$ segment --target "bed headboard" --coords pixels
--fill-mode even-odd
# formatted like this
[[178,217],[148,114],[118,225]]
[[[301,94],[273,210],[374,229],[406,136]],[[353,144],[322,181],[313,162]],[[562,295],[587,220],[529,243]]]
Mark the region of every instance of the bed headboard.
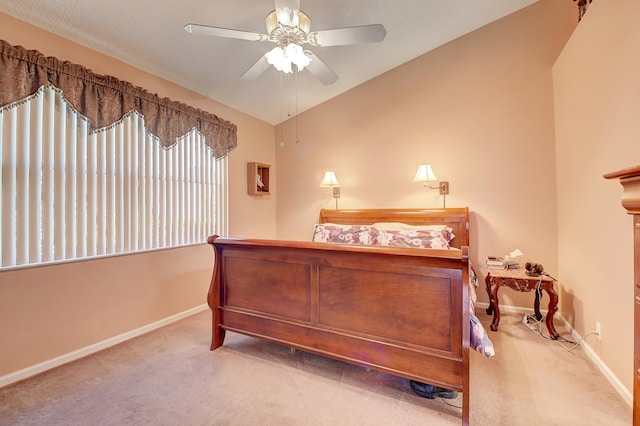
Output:
[[462,208],[424,209],[367,209],[333,210],[322,209],[320,212],[319,223],[354,224],[371,224],[379,222],[399,222],[411,225],[428,225],[443,224],[448,226],[453,229],[455,237],[451,242],[452,247],[460,248],[463,246],[469,246],[469,218],[468,207]]

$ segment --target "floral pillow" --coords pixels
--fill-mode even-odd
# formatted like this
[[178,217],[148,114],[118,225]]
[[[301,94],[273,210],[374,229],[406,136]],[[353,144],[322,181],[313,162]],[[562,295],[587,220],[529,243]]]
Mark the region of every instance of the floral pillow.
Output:
[[317,242],[352,244],[359,244],[370,245],[375,244],[375,239],[376,230],[367,225],[347,225],[326,223],[324,224],[316,224],[313,233],[312,241]]
[[450,246],[446,236],[447,235],[443,235],[443,231],[423,230],[378,230],[377,240],[377,244],[383,246],[397,247],[418,248],[450,249]]
[[470,264],[469,269],[470,286],[469,291],[469,306],[470,328],[470,346],[477,351],[489,358],[495,355],[495,349],[492,342],[487,334],[486,330],[475,314],[475,303],[477,299],[476,290],[478,286],[478,278],[474,267]]
[[495,349],[492,342],[487,334],[485,329],[478,318],[474,314],[470,314],[470,346],[477,351],[489,358],[495,355]]

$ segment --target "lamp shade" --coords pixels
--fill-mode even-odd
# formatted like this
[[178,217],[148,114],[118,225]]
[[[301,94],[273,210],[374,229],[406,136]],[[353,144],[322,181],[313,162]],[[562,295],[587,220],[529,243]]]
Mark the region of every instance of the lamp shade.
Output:
[[339,183],[334,172],[332,171],[326,171],[322,180],[320,187],[339,187]]
[[430,164],[421,164],[418,168],[417,172],[414,178],[414,182],[434,182],[438,180]]

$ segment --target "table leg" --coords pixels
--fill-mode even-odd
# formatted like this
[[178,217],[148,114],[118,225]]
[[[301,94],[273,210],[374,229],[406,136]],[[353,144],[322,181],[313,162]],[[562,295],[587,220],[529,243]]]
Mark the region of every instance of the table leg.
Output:
[[487,289],[489,294],[490,302],[490,306],[492,309],[494,317],[492,323],[490,327],[492,331],[497,331],[500,320],[499,302],[497,293],[500,286],[488,275],[486,280],[487,284]]
[[558,296],[553,286],[553,281],[545,289],[550,297],[550,301],[548,307],[548,312],[546,318],[546,325],[552,339],[557,340],[559,336],[554,326],[553,321],[554,314],[558,310],[557,305],[558,300]]
[[489,273],[485,278],[486,287],[486,291],[489,297],[489,305],[487,309],[486,308],[486,312],[489,316],[493,314],[493,305],[491,299],[491,288],[490,290],[491,284],[490,286],[491,278]]
[[543,317],[543,316],[540,311],[540,303],[541,295],[540,290],[539,292],[537,288],[535,290],[534,288],[535,294],[534,307],[535,317],[537,321],[540,321]]

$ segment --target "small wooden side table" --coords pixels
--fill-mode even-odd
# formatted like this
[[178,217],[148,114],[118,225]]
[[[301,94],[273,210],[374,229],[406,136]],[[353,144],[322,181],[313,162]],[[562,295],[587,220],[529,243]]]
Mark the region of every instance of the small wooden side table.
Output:
[[492,331],[497,331],[500,320],[500,315],[498,295],[498,290],[500,286],[506,286],[521,292],[528,292],[535,289],[535,296],[534,309],[536,318],[539,322],[543,317],[540,311],[540,304],[541,290],[545,290],[549,296],[550,300],[546,317],[546,325],[552,339],[557,340],[559,335],[555,329],[553,322],[553,317],[557,310],[558,295],[554,288],[554,279],[547,276],[528,276],[524,269],[506,270],[490,270],[485,278],[487,292],[490,300],[489,306],[486,310],[487,314],[493,314],[494,318],[490,327]]

